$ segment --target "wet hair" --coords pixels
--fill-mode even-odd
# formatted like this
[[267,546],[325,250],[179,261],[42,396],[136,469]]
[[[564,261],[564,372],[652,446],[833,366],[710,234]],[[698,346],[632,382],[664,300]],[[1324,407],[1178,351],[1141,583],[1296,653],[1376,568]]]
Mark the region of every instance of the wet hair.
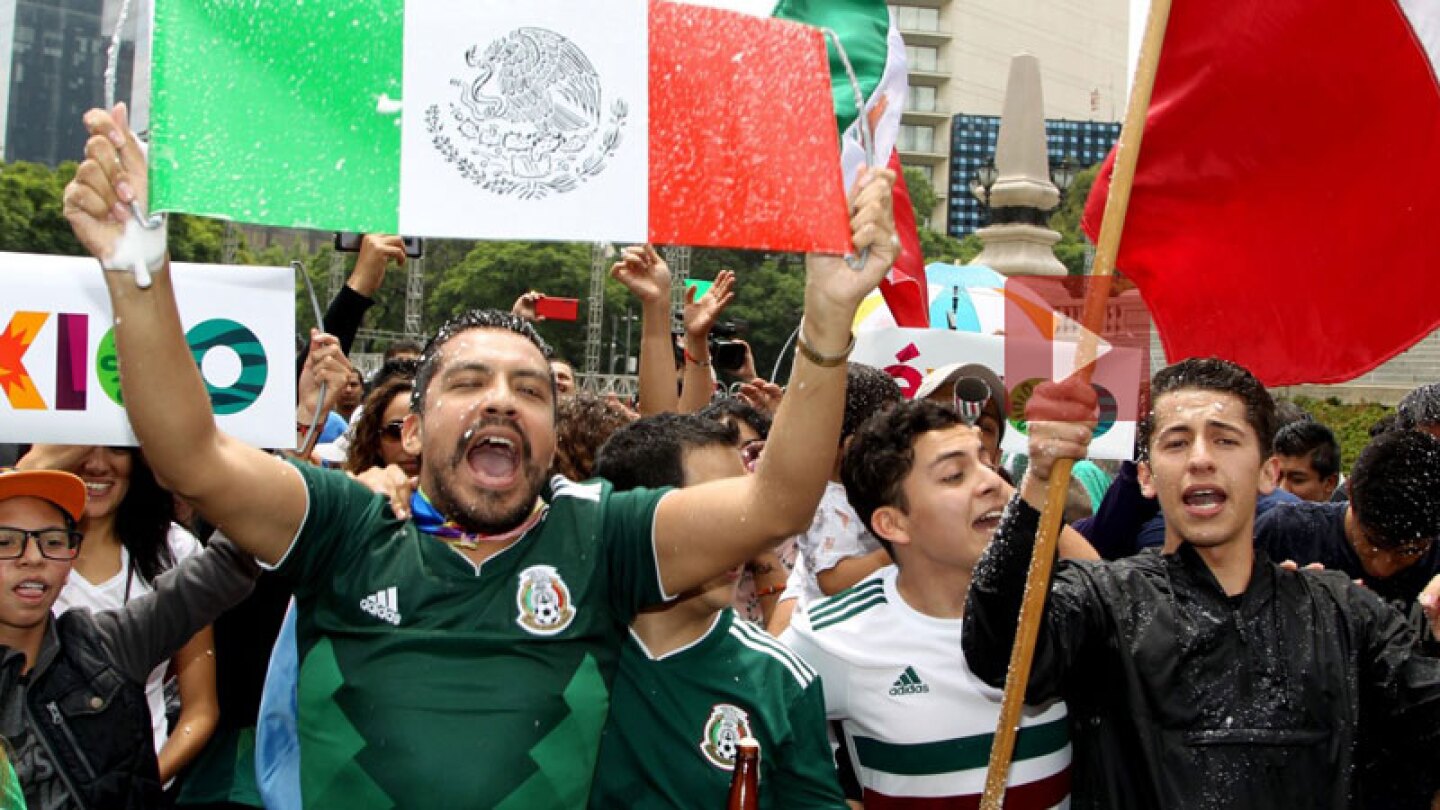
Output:
[[552,471],[577,482],[593,477],[596,456],[600,448],[612,434],[632,421],[631,416],[605,399],[588,392],[578,392],[573,396],[561,401],[557,409],[555,436],[555,449]]
[[901,402],[874,415],[860,426],[843,455],[841,477],[848,500],[872,535],[893,555],[891,543],[875,531],[872,521],[875,512],[884,505],[908,510],[902,485],[914,466],[916,443],[924,434],[947,429],[964,424],[954,410],[926,400]]
[[413,381],[417,374],[419,362],[417,358],[400,358],[384,362],[370,381],[367,394],[383,385],[392,377],[404,377]]
[[852,362],[847,364],[846,396],[840,438],[842,443],[857,431],[864,422],[875,414],[904,400],[903,394],[894,378],[882,370],[868,365]]
[[1164,394],[1183,390],[1198,390],[1225,393],[1239,397],[1245,408],[1247,421],[1256,433],[1263,461],[1273,444],[1276,428],[1275,403],[1269,392],[1249,371],[1235,363],[1217,358],[1190,358],[1168,366],[1155,374],[1150,385],[1150,407],[1137,428],[1137,444],[1141,452],[1140,460],[1148,460],[1150,443],[1155,425],[1155,408]]
[[1312,421],[1297,421],[1284,426],[1276,434],[1273,445],[1273,454],[1296,458],[1309,456],[1309,462],[1319,477],[1323,479],[1339,473],[1341,462],[1341,448],[1333,432],[1325,425]]
[[422,346],[416,341],[407,339],[403,339],[392,342],[387,348],[383,355],[383,361],[387,362],[396,359],[397,355],[408,354],[414,354],[419,355],[422,351]]
[[[525,338],[540,351],[547,363],[554,353],[529,321],[510,313],[492,309],[472,309],[447,321],[428,342],[420,356],[412,398],[412,411],[423,412],[427,388],[438,369],[442,349],[448,342],[461,333],[474,329],[491,329],[511,332]],[[555,382],[551,373],[550,378],[553,400],[555,392]]]
[[116,509],[114,533],[129,555],[132,567],[146,583],[152,583],[156,577],[176,564],[169,542],[169,530],[174,517],[174,499],[172,494],[160,485],[141,452],[135,448],[119,448],[130,455],[132,463],[126,494]]
[[385,465],[380,451],[386,411],[392,399],[398,394],[411,394],[414,384],[412,378],[397,374],[390,377],[370,391],[362,403],[362,412],[353,429],[344,469],[349,472],[357,475],[373,467]]
[[1396,408],[1397,424],[1401,429],[1412,430],[1425,426],[1440,424],[1440,383],[1432,383],[1415,388],[1404,396]]
[[685,484],[684,455],[689,450],[712,446],[736,446],[740,434],[735,426],[692,414],[662,413],[637,420],[614,432],[601,448],[595,466],[595,475],[610,481],[617,491],[641,488],[681,487]]
[[698,412],[700,416],[716,421],[723,422],[729,417],[743,423],[752,429],[763,439],[767,439],[773,422],[772,418],[740,399],[726,396],[715,400]]
[[1276,427],[1278,436],[1278,431],[1293,423],[1302,422],[1314,422],[1314,417],[1302,407],[1292,401],[1282,399],[1275,402]]
[[1386,433],[1373,440],[1360,453],[1351,472],[1348,485],[1351,508],[1367,533],[1366,540],[1378,548],[1391,549],[1440,535],[1440,440],[1420,431],[1405,430]]

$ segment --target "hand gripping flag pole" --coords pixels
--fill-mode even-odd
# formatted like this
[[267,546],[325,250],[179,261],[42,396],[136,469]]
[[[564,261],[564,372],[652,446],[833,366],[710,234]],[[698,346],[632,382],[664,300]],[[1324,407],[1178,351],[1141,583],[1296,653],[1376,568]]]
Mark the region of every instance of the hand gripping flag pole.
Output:
[[[1074,357],[1079,376],[1088,384],[1096,357],[1098,333],[1104,321],[1104,315],[1140,149],[1155,76],[1170,10],[1170,0],[1152,0],[1136,73],[1116,151],[1115,166],[1094,263],[1081,322],[1081,339]],[[1017,633],[1011,655],[1000,714],[990,755],[981,810],[1001,810],[1036,642],[1046,600],[1073,461],[1060,458],[1053,467],[1024,592]]]

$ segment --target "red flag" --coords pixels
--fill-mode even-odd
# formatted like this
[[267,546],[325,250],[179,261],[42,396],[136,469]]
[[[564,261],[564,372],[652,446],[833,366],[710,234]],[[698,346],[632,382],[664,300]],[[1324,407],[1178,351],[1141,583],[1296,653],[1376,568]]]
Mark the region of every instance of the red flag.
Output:
[[[1397,354],[1440,326],[1440,280],[1434,231],[1440,223],[1440,91],[1435,67],[1440,49],[1440,4],[1429,0],[1235,0],[1231,2],[1173,1],[1116,268],[1136,282],[1153,314],[1169,359],[1215,355],[1243,364],[1268,385],[1339,382],[1359,376]],[[1112,152],[1087,203],[1083,227],[1094,237],[1099,232],[1114,156]]]
[[924,259],[921,250],[914,213],[898,152],[892,150],[888,165],[897,177],[893,195],[893,207],[896,232],[901,240],[901,253],[878,287],[898,326],[914,328],[929,328],[929,298]]
[[736,246],[781,251],[845,253],[851,246],[845,191],[839,171],[839,135],[835,128],[828,59],[821,31],[801,24],[689,5],[651,0],[650,11],[649,239],[654,243],[700,246]]

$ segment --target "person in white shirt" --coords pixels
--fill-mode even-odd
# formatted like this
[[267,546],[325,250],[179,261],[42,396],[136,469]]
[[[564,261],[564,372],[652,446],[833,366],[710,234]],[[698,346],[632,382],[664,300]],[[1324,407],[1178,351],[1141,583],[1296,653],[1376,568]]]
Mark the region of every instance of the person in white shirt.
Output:
[[[820,674],[825,687],[827,717],[838,722],[868,810],[941,806],[935,801],[975,802],[982,792],[1002,695],[972,675],[960,647],[965,597],[973,569],[998,525],[1002,509],[1013,490],[986,462],[979,430],[966,426],[951,408],[914,400],[877,415],[861,426],[844,454],[841,479],[858,516],[895,560],[845,591],[798,609],[782,639]],[[1068,805],[1071,749],[1066,708],[1058,702],[1025,708],[1007,793],[1007,806],[1052,807]],[[1093,551],[1076,535],[1066,535],[1061,552],[1093,557]]]

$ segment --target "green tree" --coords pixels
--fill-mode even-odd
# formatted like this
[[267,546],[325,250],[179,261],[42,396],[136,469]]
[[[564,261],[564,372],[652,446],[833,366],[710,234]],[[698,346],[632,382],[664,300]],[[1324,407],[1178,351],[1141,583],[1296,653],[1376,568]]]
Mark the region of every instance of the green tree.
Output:
[[63,163],[56,170],[40,164],[25,162],[0,163],[0,250],[8,251],[68,255],[83,255],[84,251],[63,216],[63,199],[64,187],[74,175],[77,165],[72,162]]
[[220,221],[201,217],[179,214],[169,216],[168,225],[168,245],[172,259],[176,261],[202,263],[219,263],[221,258],[224,236],[224,225]]
[[928,222],[939,201],[932,184],[922,171],[914,167],[907,167],[903,169],[904,181],[908,191],[917,224],[928,227]]
[[1051,216],[1049,222],[1050,227],[1061,234],[1061,238],[1054,248],[1055,255],[1066,267],[1070,275],[1083,275],[1091,244],[1081,228],[1080,223],[1089,194],[1101,166],[1097,164],[1079,172],[1063,196],[1061,204]]
[[[433,283],[427,278],[425,318],[427,328],[434,329],[449,318],[473,308],[509,309],[518,296],[534,288],[552,296],[586,299],[588,294],[591,247],[584,243],[485,242],[476,244],[460,262],[448,268],[438,268]],[[539,331],[561,355],[578,364],[583,360],[585,314],[582,307],[581,319],[576,322],[545,322],[538,325]],[[624,299],[624,290],[615,284],[616,290],[607,290],[607,304]],[[632,340],[638,340],[639,328],[632,328]]]
[[978,241],[959,240],[929,227],[930,217],[940,200],[932,184],[921,171],[913,167],[906,167],[904,171],[904,177],[914,211],[921,251],[925,263],[940,262],[965,264],[979,254],[980,248]]

